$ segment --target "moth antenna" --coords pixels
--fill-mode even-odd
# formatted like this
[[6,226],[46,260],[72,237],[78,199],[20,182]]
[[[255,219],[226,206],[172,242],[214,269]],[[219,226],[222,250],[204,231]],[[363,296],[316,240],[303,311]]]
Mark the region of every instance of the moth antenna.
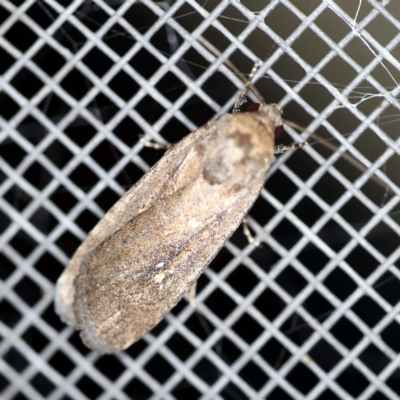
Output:
[[[291,127],[301,132],[304,132],[309,134],[311,138],[322,145],[326,148],[334,153],[338,150],[338,146],[324,139],[320,136],[312,132],[308,131],[300,125],[291,121],[282,120],[283,124]],[[346,153],[343,153],[341,156],[344,160],[355,168],[362,173],[366,173],[367,169],[363,164],[353,157]],[[388,189],[387,185],[382,182],[374,173],[371,178],[375,183],[386,190]],[[390,188],[389,189],[391,193],[395,194]],[[276,155],[280,153],[275,152]],[[302,142],[304,143],[311,144],[306,142]],[[296,147],[302,147],[301,145]]]
[[259,60],[257,60],[254,65],[249,76],[249,78],[244,87],[241,93],[237,98],[235,102],[234,107],[232,112],[235,113],[240,112],[240,108],[242,104],[243,104],[247,101],[246,98],[249,88],[251,84],[251,80],[252,80],[259,66]]
[[[258,100],[263,104],[266,104],[264,99],[260,92],[256,88],[251,82],[252,77],[247,78],[231,61],[226,59],[223,63],[236,74],[253,93]],[[206,39],[202,36],[198,36],[198,41],[206,47],[213,55],[217,57],[221,57],[222,53],[213,45]],[[259,65],[261,60],[257,59],[256,63]]]
[[252,79],[254,78],[256,72],[259,67],[259,59],[257,59],[250,73],[248,80],[245,85],[243,89],[241,94],[242,96],[246,96],[248,91],[251,84]]

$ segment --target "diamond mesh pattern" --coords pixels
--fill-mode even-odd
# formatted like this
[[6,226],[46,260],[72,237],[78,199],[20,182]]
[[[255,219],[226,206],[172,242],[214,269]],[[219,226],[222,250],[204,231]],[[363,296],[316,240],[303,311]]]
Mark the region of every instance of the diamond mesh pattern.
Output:
[[[2,1],[0,5],[0,152],[0,397],[6,399],[257,399],[398,399],[400,395],[400,323],[399,172],[400,139],[398,131],[400,65],[399,60],[400,25],[396,0],[273,0],[269,1],[203,0],[151,1],[91,0]],[[332,152],[319,142],[279,157],[270,172],[267,183],[249,216],[249,224],[257,239],[266,241],[260,249],[250,245],[240,231],[235,234],[199,280],[195,309],[185,299],[150,333],[126,351],[104,358],[84,347],[74,329],[64,325],[53,311],[54,284],[78,245],[113,203],[163,154],[138,143],[138,135],[143,132],[152,140],[174,142],[214,117],[230,111],[243,83],[223,64],[229,58],[242,72],[249,72],[257,57],[263,61],[255,79],[267,102],[278,102],[285,111],[285,118],[308,127],[337,148]],[[309,134],[298,134],[288,127],[285,143],[304,140]],[[200,43],[203,36],[223,53],[216,57]]]

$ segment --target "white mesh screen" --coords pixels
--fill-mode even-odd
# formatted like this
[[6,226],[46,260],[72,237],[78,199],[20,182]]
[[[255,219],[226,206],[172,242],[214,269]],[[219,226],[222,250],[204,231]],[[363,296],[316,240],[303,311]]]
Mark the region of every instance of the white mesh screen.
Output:
[[[353,399],[398,399],[400,395],[400,349],[399,148],[400,14],[397,0],[181,0],[160,2],[124,0],[1,0],[0,5],[0,286],[0,398],[5,399]],[[257,57],[263,61],[254,82],[267,101],[278,103],[284,110],[284,118],[307,127],[337,149],[333,152],[311,138],[311,146],[279,156],[269,174],[267,182],[248,219],[256,238],[265,242],[261,248],[252,247],[239,229],[199,280],[195,308],[191,308],[186,297],[159,326],[126,351],[103,357],[86,349],[75,330],[61,323],[53,308],[54,284],[78,245],[109,208],[163,153],[142,146],[137,137],[143,132],[152,140],[174,142],[219,115],[230,111],[243,83],[223,62],[228,58],[242,73],[249,73]],[[289,144],[307,139],[308,133],[298,134],[288,126],[283,142]],[[202,36],[222,52],[216,57],[202,45]]]

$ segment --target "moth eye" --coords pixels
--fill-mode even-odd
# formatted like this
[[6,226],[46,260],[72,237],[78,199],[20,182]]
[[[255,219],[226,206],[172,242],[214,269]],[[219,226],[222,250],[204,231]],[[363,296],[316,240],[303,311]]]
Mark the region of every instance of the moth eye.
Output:
[[275,128],[274,136],[276,141],[277,140],[281,138],[280,137],[282,136],[284,130],[283,125],[280,125]]
[[246,96],[242,96],[241,99],[241,103],[238,108],[239,112],[254,112],[258,110],[260,106],[260,104],[259,103],[255,103],[250,99]]
[[247,103],[244,108],[243,112],[253,112],[258,110],[260,106],[260,104],[258,103]]

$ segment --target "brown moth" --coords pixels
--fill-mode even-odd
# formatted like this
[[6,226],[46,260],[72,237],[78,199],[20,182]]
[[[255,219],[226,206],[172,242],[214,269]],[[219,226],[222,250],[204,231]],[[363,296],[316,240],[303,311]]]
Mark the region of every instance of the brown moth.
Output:
[[187,136],[167,152],[159,162],[116,203],[90,233],[87,238],[78,249],[66,269],[57,282],[56,295],[56,311],[64,321],[80,330],[82,339],[88,347],[101,353],[111,353],[127,348],[159,323],[189,290],[242,221],[257,198],[273,161],[275,149],[274,140],[275,129],[282,126],[281,111],[277,105],[260,104],[257,111],[238,113],[238,101],[232,114],[224,115],[198,129]]

